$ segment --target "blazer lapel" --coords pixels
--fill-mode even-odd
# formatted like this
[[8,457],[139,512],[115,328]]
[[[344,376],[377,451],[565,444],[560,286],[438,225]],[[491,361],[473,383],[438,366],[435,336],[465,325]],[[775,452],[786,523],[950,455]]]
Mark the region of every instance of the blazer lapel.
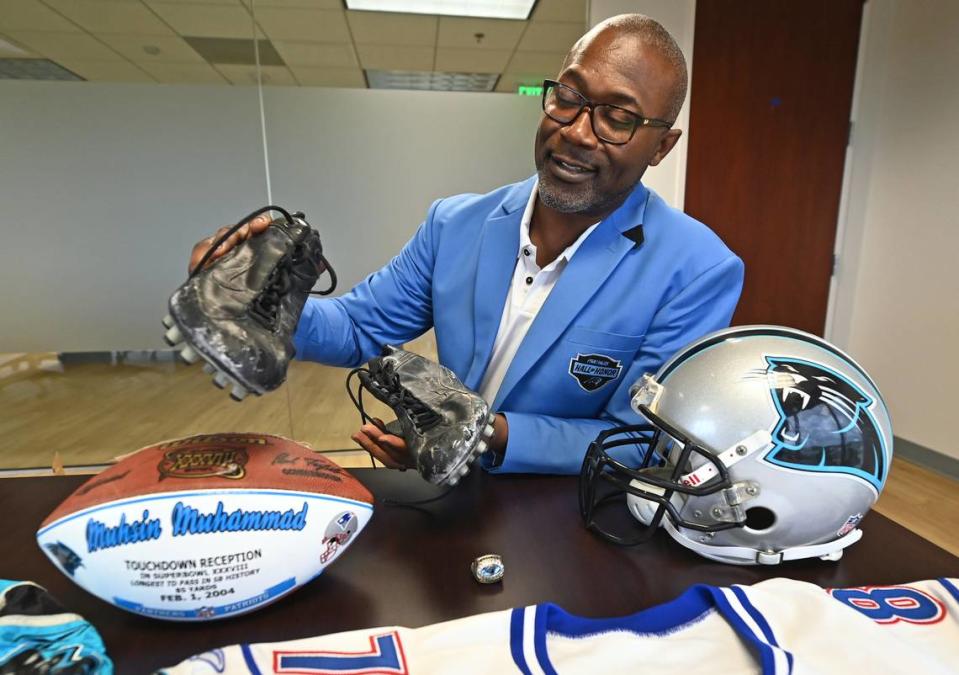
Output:
[[478,388],[491,355],[493,346],[502,316],[518,253],[520,224],[531,192],[535,183],[535,177],[519,184],[504,200],[500,208],[487,220],[477,255],[477,270],[474,291],[474,349],[470,368],[464,381],[465,385],[474,390]]
[[636,233],[640,232],[648,193],[641,183],[623,205],[603,221],[583,243],[572,258],[534,320],[510,365],[493,405],[494,409],[502,403],[527,373],[568,327],[629,251],[638,246]]

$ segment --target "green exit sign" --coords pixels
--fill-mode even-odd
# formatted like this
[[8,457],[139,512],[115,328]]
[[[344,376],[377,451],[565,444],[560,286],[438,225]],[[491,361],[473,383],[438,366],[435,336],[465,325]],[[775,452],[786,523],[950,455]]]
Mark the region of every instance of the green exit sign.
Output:
[[518,94],[522,96],[534,96],[538,97],[542,95],[543,91],[543,87],[540,85],[520,85],[518,88]]

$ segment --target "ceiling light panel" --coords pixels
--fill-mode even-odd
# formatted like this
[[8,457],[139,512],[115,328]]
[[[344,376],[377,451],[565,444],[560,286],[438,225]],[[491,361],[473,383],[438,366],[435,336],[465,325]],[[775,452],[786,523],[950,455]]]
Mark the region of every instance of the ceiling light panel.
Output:
[[271,43],[267,40],[258,40],[258,54],[251,39],[218,38],[202,37],[185,37],[185,42],[198,54],[211,64],[255,65],[258,56],[260,64],[266,66],[283,66],[284,62]]
[[346,0],[347,9],[356,10],[393,12],[423,14],[524,20],[528,18],[535,0]]
[[460,73],[433,71],[416,71],[376,70],[365,70],[370,89],[410,89],[419,90],[491,92],[496,84],[498,73]]

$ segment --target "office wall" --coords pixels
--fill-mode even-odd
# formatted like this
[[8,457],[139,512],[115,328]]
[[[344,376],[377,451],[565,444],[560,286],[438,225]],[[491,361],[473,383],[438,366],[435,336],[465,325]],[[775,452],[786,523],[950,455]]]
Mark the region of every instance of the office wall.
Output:
[[832,321],[831,338],[849,350],[874,375],[890,406],[896,435],[959,459],[959,447],[954,422],[958,400],[954,385],[959,378],[959,277],[957,273],[959,234],[956,217],[959,206],[959,139],[955,116],[959,110],[959,42],[959,4],[948,0],[873,0],[866,4],[866,29],[859,77],[843,236]]
[[[194,242],[267,202],[257,99],[253,87],[230,87],[0,81],[0,263],[5,287],[0,295],[0,351],[147,349],[162,346],[160,323],[169,294],[185,277],[187,255]],[[303,211],[320,230],[344,291],[389,259],[414,232],[432,201],[448,194],[485,191],[533,174],[533,136],[541,113],[537,98],[461,93],[284,88],[267,88],[265,102],[274,203]]]

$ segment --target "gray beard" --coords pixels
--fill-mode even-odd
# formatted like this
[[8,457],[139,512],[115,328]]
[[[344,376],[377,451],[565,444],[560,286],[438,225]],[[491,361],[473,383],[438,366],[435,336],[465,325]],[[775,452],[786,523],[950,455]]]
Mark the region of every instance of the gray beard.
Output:
[[567,186],[560,186],[552,182],[552,178],[541,167],[538,171],[538,197],[544,206],[561,213],[596,213],[608,210],[622,201],[624,197],[632,191],[632,186],[625,194],[613,195],[598,194],[591,184],[585,184],[574,190]]

